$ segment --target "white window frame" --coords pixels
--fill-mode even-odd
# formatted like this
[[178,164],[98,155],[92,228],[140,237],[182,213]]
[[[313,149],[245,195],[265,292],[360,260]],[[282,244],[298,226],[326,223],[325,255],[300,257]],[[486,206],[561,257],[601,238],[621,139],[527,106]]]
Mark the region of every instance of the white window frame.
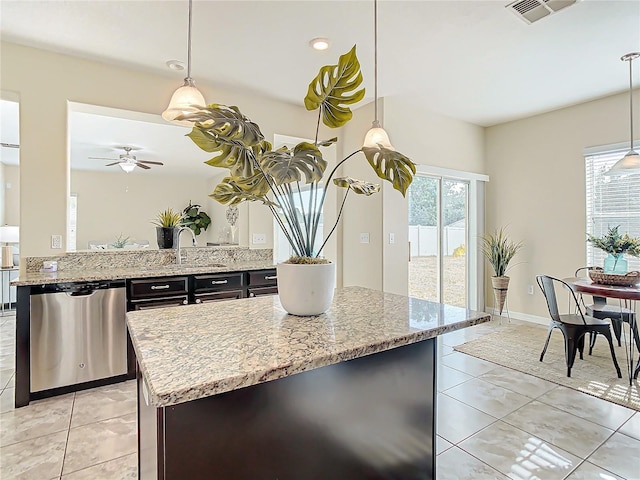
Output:
[[[608,228],[620,225],[620,233],[627,233],[633,237],[640,237],[640,174],[631,175],[623,177],[608,177],[603,174],[629,151],[628,143],[586,148],[584,151],[585,167],[585,181],[586,233],[597,236],[605,234]],[[602,266],[606,253],[587,242],[586,251],[586,266]],[[624,256],[628,261],[628,270],[640,270],[640,259],[629,256]],[[617,205],[614,210],[611,205]],[[608,208],[601,208],[606,204]],[[609,185],[615,188],[607,187]]]

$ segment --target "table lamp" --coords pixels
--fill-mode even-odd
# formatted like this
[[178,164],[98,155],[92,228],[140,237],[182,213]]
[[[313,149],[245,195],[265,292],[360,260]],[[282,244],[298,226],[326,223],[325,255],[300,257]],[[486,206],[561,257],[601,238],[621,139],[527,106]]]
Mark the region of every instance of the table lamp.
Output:
[[5,225],[0,227],[0,242],[4,243],[1,249],[2,253],[2,268],[10,268],[14,266],[13,259],[13,252],[12,247],[9,243],[19,243],[19,226],[13,226]]

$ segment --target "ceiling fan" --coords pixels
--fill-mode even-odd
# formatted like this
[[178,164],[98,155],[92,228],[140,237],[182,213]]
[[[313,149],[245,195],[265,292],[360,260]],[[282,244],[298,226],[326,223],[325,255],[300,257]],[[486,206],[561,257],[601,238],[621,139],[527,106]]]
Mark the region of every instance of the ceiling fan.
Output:
[[[119,160],[115,162],[105,165],[108,166],[112,166],[119,165],[124,172],[128,173],[132,172],[135,168],[137,166],[143,169],[148,169],[152,168],[146,164],[155,165],[165,165],[161,162],[137,160],[136,156],[130,153],[135,148],[131,147],[125,146],[120,148],[125,149],[125,153],[119,155]],[[114,160],[116,159],[101,157],[87,157],[90,159],[110,160]]]

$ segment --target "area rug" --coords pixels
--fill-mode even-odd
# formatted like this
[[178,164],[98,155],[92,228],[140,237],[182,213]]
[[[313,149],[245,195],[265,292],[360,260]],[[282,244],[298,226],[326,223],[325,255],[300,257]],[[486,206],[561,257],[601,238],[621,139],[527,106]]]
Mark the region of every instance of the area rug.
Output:
[[[454,347],[457,351],[538,377],[548,381],[574,389],[602,399],[640,411],[640,382],[636,379],[630,387],[627,369],[628,355],[623,347],[618,347],[614,338],[615,351],[623,377],[618,379],[609,350],[608,343],[604,337],[599,335],[591,356],[588,355],[588,346],[585,350],[584,360],[580,360],[577,354],[570,378],[566,376],[566,366],[562,333],[556,328],[553,333],[543,362],[538,361],[547,333],[546,328],[518,325],[510,325],[499,331]],[[638,360],[637,350],[634,354],[634,365]]]

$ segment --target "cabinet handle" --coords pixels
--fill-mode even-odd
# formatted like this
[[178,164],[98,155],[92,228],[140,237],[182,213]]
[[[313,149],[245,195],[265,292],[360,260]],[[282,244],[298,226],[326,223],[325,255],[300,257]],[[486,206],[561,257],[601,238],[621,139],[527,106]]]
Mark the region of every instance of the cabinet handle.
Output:
[[153,285],[150,287],[152,291],[153,290],[158,290],[169,289],[170,287],[170,285],[166,284],[168,285]]
[[211,281],[212,286],[213,285],[217,285],[226,284],[228,283],[228,280],[224,279],[226,280],[221,280],[217,281],[215,280]]
[[196,298],[195,303],[198,304],[202,303],[202,300],[201,299],[197,299]]
[[277,279],[277,275],[272,275],[270,276],[268,275],[263,278],[266,280],[273,280]]

